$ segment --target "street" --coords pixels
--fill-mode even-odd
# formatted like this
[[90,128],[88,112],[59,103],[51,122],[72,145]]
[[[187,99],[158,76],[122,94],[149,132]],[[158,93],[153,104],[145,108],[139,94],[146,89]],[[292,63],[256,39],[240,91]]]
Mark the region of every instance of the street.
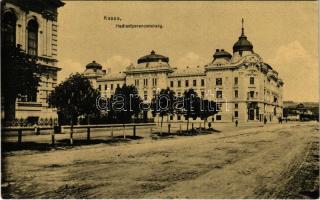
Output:
[[7,198],[317,198],[319,183],[319,157],[318,153],[319,141],[318,124],[311,122],[306,123],[270,124],[257,127],[250,126],[236,127],[230,124],[216,128],[221,131],[206,135],[172,137],[154,140],[150,139],[135,140],[127,143],[89,145],[60,150],[52,150],[43,152],[35,151],[16,151],[3,153],[2,174],[2,197]]

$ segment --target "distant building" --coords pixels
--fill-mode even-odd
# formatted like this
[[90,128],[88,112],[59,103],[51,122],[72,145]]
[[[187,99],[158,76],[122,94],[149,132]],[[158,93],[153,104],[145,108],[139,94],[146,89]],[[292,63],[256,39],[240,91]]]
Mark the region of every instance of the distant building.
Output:
[[[184,69],[178,69],[170,66],[168,57],[157,54],[153,51],[149,54],[138,59],[137,64],[132,64],[126,68],[126,70],[118,74],[110,74],[102,70],[102,66],[94,62],[87,65],[84,74],[92,81],[94,86],[99,89],[102,95],[108,97],[114,93],[116,88],[122,86],[123,84],[136,86],[141,97],[149,103],[157,90],[164,89],[168,87],[176,92],[177,97],[183,95],[185,90],[192,88],[197,92],[198,96],[216,101],[221,111],[212,119],[217,122],[231,122],[237,119],[239,122],[256,121],[263,121],[265,117],[269,121],[276,121],[283,113],[283,81],[278,77],[278,73],[257,54],[253,50],[253,46],[244,33],[244,28],[242,27],[241,35],[234,45],[232,55],[223,49],[217,49],[213,56],[213,60],[208,64],[202,67],[188,67]],[[178,121],[185,120],[183,116],[175,115],[172,120]],[[151,113],[147,113],[147,117],[151,118]]]
[[41,65],[44,71],[41,77],[40,85],[36,94],[31,94],[24,96],[19,96],[16,103],[16,118],[23,121],[31,118],[42,123],[51,121],[57,118],[56,109],[48,108],[47,99],[49,94],[57,84],[57,73],[60,69],[57,64],[57,31],[58,27],[57,20],[57,9],[65,4],[59,0],[5,0],[1,2],[2,9],[1,12],[1,20],[2,47],[4,47],[4,43],[10,43],[15,46],[19,44],[27,53],[38,57],[38,61]]
[[284,108],[284,114],[283,114],[285,119],[293,121],[304,121],[315,120],[319,120],[319,106],[317,103],[309,105],[306,105],[302,103],[286,102],[286,104]]

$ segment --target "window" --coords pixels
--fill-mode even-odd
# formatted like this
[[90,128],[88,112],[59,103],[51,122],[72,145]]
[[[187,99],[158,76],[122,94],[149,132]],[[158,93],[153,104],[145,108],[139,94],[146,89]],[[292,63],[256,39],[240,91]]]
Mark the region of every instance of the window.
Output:
[[144,100],[147,100],[147,91],[144,91]]
[[15,46],[16,44],[16,17],[13,13],[9,12],[7,12],[2,16],[1,35],[2,44],[6,46]]
[[107,84],[105,84],[105,90],[107,90]]
[[181,87],[181,81],[179,79],[178,83],[178,87]]
[[235,103],[234,107],[236,108],[234,109],[238,109],[238,103]]
[[203,98],[205,94],[204,91],[201,91],[201,97]]
[[234,80],[234,85],[238,85],[238,77],[235,77]]
[[139,86],[139,80],[135,80],[135,86]]
[[235,94],[234,92],[235,95],[235,98],[238,98],[238,90],[235,90]]
[[222,105],[222,103],[218,103],[216,104],[217,110],[217,111],[221,111]]
[[237,118],[238,118],[238,111],[234,111],[234,117]]
[[250,84],[253,85],[254,83],[254,77],[250,77]]
[[111,84],[111,90],[113,90],[113,84]]
[[216,115],[216,120],[219,121],[222,119],[221,115]]
[[201,79],[201,86],[204,86],[205,84],[205,80],[203,79]]
[[185,80],[185,87],[188,87],[189,85],[189,81],[187,80]]
[[153,86],[156,86],[157,84],[157,79],[155,78],[153,78],[152,82]]
[[254,98],[254,91],[250,91],[249,93],[249,97],[252,98]]
[[181,116],[179,114],[177,117],[177,120],[181,120]]
[[28,54],[33,55],[37,55],[38,45],[38,23],[34,20],[33,19],[29,21],[27,26],[28,32]]
[[178,92],[178,96],[180,97],[181,96],[181,92]]
[[101,85],[98,85],[98,90],[101,91]]
[[222,91],[216,91],[216,97],[218,98],[222,98]]
[[148,79],[144,79],[144,86],[146,87],[148,84]]
[[216,78],[216,85],[222,85],[222,78]]
[[121,87],[119,86],[121,85],[117,84],[117,88]]
[[170,81],[170,87],[174,87],[174,82],[172,81]]
[[171,114],[170,116],[170,120],[173,120],[173,116]]

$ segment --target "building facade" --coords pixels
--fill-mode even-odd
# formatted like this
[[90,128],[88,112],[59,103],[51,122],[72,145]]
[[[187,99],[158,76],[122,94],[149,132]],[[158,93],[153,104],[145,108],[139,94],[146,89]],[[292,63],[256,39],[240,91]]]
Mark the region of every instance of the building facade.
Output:
[[[180,69],[170,66],[168,57],[157,54],[153,51],[149,54],[138,59],[137,64],[132,64],[126,68],[123,72],[116,74],[107,73],[100,64],[93,62],[87,65],[84,75],[88,77],[99,90],[103,96],[110,97],[115,91],[116,87],[122,86],[123,84],[136,86],[140,95],[146,102],[150,102],[156,92],[160,90],[168,87],[174,91],[177,96],[183,95],[184,91],[191,88],[195,90],[200,97],[207,99],[216,101],[219,109],[219,113],[215,115],[212,121],[221,122],[232,122],[236,120],[240,122],[262,122],[266,119],[268,121],[277,121],[283,114],[283,81],[279,78],[278,73],[257,54],[253,50],[253,46],[244,33],[244,29],[242,26],[242,31],[240,36],[234,45],[232,55],[223,49],[216,49],[212,61],[203,67],[197,66],[198,67]],[[185,120],[183,116],[176,115],[170,120],[181,121]],[[152,117],[150,112],[147,117]]]
[[27,121],[31,118],[40,123],[49,123],[57,119],[57,114],[56,109],[49,108],[47,102],[47,97],[57,84],[57,74],[60,69],[58,66],[57,53],[57,32],[58,26],[57,22],[58,8],[65,4],[59,0],[32,0],[28,1],[22,0],[6,0],[1,2],[2,6],[1,15],[2,25],[1,23],[2,43],[2,47],[6,44],[10,43],[14,46],[20,45],[22,50],[23,50],[29,54],[37,57],[42,69],[41,80],[36,94],[31,94],[23,96],[19,96],[16,103],[16,119],[22,121]]

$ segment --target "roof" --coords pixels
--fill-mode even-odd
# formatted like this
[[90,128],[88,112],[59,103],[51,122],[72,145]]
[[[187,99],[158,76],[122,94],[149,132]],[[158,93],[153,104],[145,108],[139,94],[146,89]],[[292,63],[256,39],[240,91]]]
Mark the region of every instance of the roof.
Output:
[[204,68],[197,66],[198,67],[193,67],[179,68],[172,73],[168,75],[170,76],[167,77],[176,77],[193,76],[205,76]]
[[121,73],[118,73],[108,74],[98,79],[97,81],[114,81],[118,80],[122,81],[120,80],[125,80],[126,75],[125,74],[120,72]]
[[244,51],[251,51],[251,52],[253,51],[253,47],[252,43],[248,40],[247,39],[247,35],[246,37],[244,33],[244,29],[243,25],[244,21],[242,18],[242,32],[238,40],[233,46],[233,52]]
[[248,40],[247,41],[247,37],[245,35],[241,35],[239,38],[239,40],[234,44],[233,48],[233,52],[244,51],[253,51],[253,47],[252,43]]
[[227,58],[231,59],[232,55],[228,52],[223,49],[219,50],[220,49],[216,49],[216,51],[213,56],[214,60],[218,58]]
[[169,58],[162,55],[157,54],[156,55],[154,50],[153,49],[150,54],[142,57],[138,59],[137,63],[139,64],[141,63],[154,62],[158,62],[160,61],[168,63],[169,62]]
[[86,69],[102,69],[102,65],[96,62],[97,61],[92,61],[92,62],[86,65]]

